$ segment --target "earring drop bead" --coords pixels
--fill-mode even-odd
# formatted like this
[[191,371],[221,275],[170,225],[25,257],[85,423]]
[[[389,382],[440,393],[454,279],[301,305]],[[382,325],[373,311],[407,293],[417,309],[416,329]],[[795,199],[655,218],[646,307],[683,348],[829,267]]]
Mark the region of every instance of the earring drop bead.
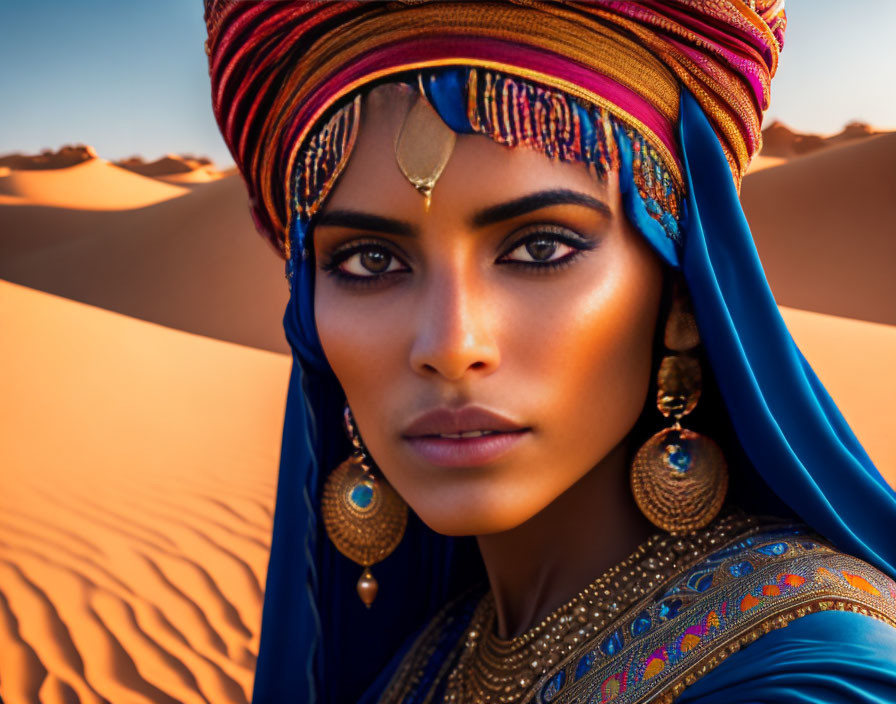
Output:
[[370,608],[377,594],[378,588],[378,583],[367,566],[364,570],[356,585],[357,591],[360,598],[367,608]]

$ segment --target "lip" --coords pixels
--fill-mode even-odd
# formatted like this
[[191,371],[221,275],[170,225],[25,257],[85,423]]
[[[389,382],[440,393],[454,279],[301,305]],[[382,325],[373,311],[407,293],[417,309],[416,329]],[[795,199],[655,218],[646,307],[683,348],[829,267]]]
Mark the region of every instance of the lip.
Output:
[[407,438],[445,434],[454,434],[479,430],[509,433],[523,430],[524,426],[486,408],[470,405],[455,410],[448,407],[438,407],[419,416],[406,428],[402,435]]
[[[496,460],[510,451],[530,433],[531,429],[501,415],[478,406],[468,406],[458,409],[439,407],[416,418],[404,431],[402,438],[421,459],[436,465],[450,467],[483,465]],[[444,434],[457,434],[472,431],[489,431],[489,434],[476,437],[456,438],[439,437]]]

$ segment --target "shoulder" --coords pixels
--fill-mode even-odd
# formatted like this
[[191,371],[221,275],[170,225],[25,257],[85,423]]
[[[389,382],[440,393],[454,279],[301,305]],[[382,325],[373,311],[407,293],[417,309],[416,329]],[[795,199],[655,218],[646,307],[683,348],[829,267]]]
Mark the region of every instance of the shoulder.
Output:
[[858,701],[896,702],[896,585],[887,575],[860,559],[838,551],[802,527],[764,530],[709,557],[681,578],[683,584],[710,581],[699,613],[717,606],[725,611],[715,638],[704,628],[704,637],[709,637],[707,657],[675,687],[676,704],[705,704],[722,700],[729,702],[780,702],[784,704],[829,704]]
[[744,625],[757,617],[773,615],[779,617],[775,625],[784,625],[788,621],[814,611],[845,610],[874,615],[896,624],[896,583],[885,574],[863,560],[837,550],[802,524],[779,524],[766,527],[707,556],[678,577],[665,592],[696,602],[715,603],[722,607],[727,620]]
[[[757,670],[774,678],[769,646],[796,649],[791,640],[802,642],[804,651],[815,651],[821,663],[843,645],[837,630],[844,621],[884,637],[889,646],[876,656],[892,652],[892,637],[896,631],[896,585],[889,577],[862,560],[837,550],[803,525],[757,518],[749,529],[737,536],[717,534],[708,541],[717,545],[665,581],[646,603],[622,618],[598,649],[612,657],[595,659],[595,666],[587,675],[603,689],[616,691],[632,702],[646,700],[668,704],[689,693],[679,701],[706,704],[719,701],[824,702],[828,700],[756,697],[737,700],[718,696],[731,682],[717,690],[715,698],[697,699],[693,693],[702,691],[695,686],[728,661],[722,673],[731,672],[742,653],[749,650],[754,667],[737,669],[751,672],[746,682],[758,682]],[[701,686],[709,690],[721,681],[718,674]],[[811,625],[814,645],[800,640]],[[813,661],[806,658],[793,665],[808,668]],[[799,621],[799,627],[785,628]],[[860,642],[866,635],[854,635]],[[896,701],[894,696],[882,701]]]
[[861,613],[846,611],[825,611],[811,613],[791,621],[787,627],[771,631],[724,660],[685,690],[674,704],[708,704],[723,701],[729,704],[772,702],[779,704],[844,704],[856,702],[880,703],[896,701],[896,629],[890,624]]

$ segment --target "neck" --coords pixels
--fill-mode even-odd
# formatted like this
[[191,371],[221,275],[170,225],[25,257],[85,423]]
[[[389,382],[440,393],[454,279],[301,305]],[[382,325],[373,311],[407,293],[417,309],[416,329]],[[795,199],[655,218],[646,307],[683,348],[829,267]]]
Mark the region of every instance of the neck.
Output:
[[478,536],[477,540],[487,572],[496,608],[498,638],[509,639],[524,633],[571,599],[608,569],[626,558],[651,535],[657,532],[636,506],[630,492],[625,444],[621,444],[581,479],[531,519],[511,530],[501,533]]

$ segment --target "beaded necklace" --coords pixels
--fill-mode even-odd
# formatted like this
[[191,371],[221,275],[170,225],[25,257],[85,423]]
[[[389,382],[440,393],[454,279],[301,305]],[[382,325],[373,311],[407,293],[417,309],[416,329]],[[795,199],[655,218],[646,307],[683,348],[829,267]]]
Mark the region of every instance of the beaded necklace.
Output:
[[[455,665],[442,673],[444,692],[439,701],[454,704],[513,704],[528,700],[534,691],[550,694],[551,684],[548,677],[556,666],[575,652],[600,647],[606,652],[614,647],[612,639],[601,639],[608,627],[666,582],[716,550],[760,528],[758,518],[739,513],[725,513],[707,527],[691,535],[677,537],[664,532],[653,535],[624,560],[608,570],[571,600],[554,611],[530,630],[512,639],[501,639],[495,634],[497,619],[494,597],[490,590],[480,600],[449,661]],[[380,702],[402,701],[414,679],[413,672],[421,663],[412,657],[396,675]],[[440,687],[438,681],[422,701],[434,702],[433,696]]]

